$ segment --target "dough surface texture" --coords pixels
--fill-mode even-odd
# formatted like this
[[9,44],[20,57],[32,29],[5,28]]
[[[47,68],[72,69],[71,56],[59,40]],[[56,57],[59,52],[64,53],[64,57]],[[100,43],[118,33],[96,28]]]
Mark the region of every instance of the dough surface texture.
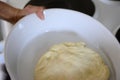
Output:
[[108,80],[109,78],[110,73],[108,68],[106,64],[103,61],[100,55],[91,49],[87,47],[86,47],[85,43],[81,42],[66,42],[64,43],[58,44],[51,47],[47,53],[46,53],[41,57],[40,58],[37,64],[35,69],[35,73],[34,80]]

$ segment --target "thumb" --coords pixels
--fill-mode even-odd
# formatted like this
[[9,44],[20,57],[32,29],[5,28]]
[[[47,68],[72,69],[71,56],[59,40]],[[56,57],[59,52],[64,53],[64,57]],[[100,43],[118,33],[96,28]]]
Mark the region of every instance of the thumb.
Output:
[[46,19],[45,18],[44,13],[44,9],[40,9],[42,10],[36,12],[37,16],[42,20]]
[[36,13],[39,18],[43,20],[45,19],[44,12],[44,7],[41,7]]

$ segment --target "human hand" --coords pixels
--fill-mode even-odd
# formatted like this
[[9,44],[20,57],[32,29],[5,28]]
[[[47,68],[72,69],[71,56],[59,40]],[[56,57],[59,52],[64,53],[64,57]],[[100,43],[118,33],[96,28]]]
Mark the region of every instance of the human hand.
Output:
[[33,13],[36,13],[37,15],[40,19],[44,19],[44,15],[43,12],[45,8],[46,7],[40,6],[27,5],[24,9],[23,9],[21,14],[26,15]]
[[23,17],[32,13],[36,13],[39,18],[43,20],[44,18],[44,13],[43,12],[45,8],[43,6],[39,6],[27,5],[24,9],[20,10],[19,8],[16,12],[16,19],[15,17],[16,21],[15,19],[16,22]]
[[32,13],[36,13],[40,19],[44,19],[43,9],[44,11],[45,7],[41,6],[36,6],[28,5],[23,9],[19,9],[11,6],[1,1],[0,2],[0,19],[6,20],[7,21],[13,24],[14,24],[20,19],[23,17]]

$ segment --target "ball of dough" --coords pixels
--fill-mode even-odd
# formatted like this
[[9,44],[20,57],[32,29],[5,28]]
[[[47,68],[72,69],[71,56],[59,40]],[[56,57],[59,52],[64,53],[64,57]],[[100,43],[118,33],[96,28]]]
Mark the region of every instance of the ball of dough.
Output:
[[100,55],[94,51],[87,47],[86,46],[83,42],[78,42],[74,43],[70,42],[65,42],[67,43],[63,43],[56,45],[55,45],[46,53],[41,57],[37,64],[35,69],[35,73],[34,80],[108,80],[109,76],[109,70],[107,66],[103,61]]

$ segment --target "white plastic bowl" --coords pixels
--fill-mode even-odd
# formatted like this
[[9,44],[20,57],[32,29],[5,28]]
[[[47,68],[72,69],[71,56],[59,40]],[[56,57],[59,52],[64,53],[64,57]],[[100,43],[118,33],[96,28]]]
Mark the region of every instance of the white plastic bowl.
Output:
[[12,79],[13,80],[34,80],[34,69],[37,62],[41,55],[45,53],[51,46],[57,43],[66,42],[70,41],[69,42],[73,41],[74,42],[83,41],[88,44],[87,45],[95,50],[100,53],[103,58],[108,66],[109,66],[111,72],[111,76],[109,80],[120,80],[120,54],[120,46],[118,42],[112,34],[100,23],[94,19],[82,13],[70,10],[62,9],[47,9],[49,10],[45,10],[45,20],[41,20],[35,15],[37,14],[32,14],[27,16],[22,19],[13,27],[16,27],[12,30],[7,39],[5,47],[5,59],[8,71]]

